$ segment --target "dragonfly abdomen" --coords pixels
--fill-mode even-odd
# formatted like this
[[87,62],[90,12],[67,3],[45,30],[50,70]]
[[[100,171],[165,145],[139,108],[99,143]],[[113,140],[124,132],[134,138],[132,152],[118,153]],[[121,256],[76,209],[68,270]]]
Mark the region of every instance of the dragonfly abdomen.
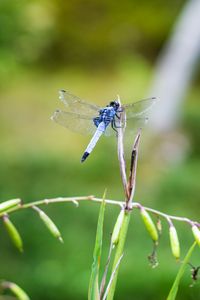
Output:
[[106,128],[106,126],[104,122],[101,122],[98,126],[96,131],[87,147],[81,159],[81,163],[82,161],[83,163],[90,154],[93,150],[102,134],[103,134]]

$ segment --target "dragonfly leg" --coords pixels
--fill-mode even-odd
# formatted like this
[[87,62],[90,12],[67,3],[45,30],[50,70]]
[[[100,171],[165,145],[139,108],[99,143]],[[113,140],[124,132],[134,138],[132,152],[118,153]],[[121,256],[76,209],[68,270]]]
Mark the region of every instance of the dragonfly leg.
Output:
[[115,116],[118,118],[116,119],[120,119],[120,116],[116,113]]
[[[111,124],[112,125],[113,123],[113,127],[117,128],[123,128],[123,125],[120,126],[116,124],[115,118],[114,118]],[[116,115],[114,116],[117,116],[118,119],[120,119],[120,117]],[[115,128],[113,128],[113,129],[114,129]]]
[[119,132],[115,129],[117,128],[115,123],[114,118],[111,122],[111,126],[113,130],[117,133]]

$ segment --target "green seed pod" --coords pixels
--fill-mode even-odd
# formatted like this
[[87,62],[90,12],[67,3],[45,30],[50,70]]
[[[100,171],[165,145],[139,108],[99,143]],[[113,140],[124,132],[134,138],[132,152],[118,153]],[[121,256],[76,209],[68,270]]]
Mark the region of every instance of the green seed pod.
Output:
[[123,222],[125,212],[124,209],[122,209],[119,214],[117,220],[115,224],[111,238],[111,242],[113,246],[116,246],[118,243],[120,230]]
[[200,246],[200,231],[196,225],[193,225],[192,227],[192,231],[195,239],[198,245]]
[[21,204],[21,199],[14,199],[10,200],[0,203],[0,213],[7,211],[7,210],[12,208],[20,204]]
[[156,227],[153,222],[150,216],[147,211],[143,208],[141,208],[140,212],[146,228],[154,242],[157,242],[158,240],[158,233],[156,229]]
[[23,243],[20,235],[18,231],[14,225],[10,220],[8,216],[9,215],[4,215],[3,217],[3,221],[6,229],[13,243],[20,252],[23,252]]
[[32,208],[38,212],[41,219],[48,229],[53,236],[57,238],[60,242],[63,242],[63,240],[61,236],[61,234],[59,230],[55,224],[49,217],[46,213],[37,207],[35,206]]
[[176,229],[175,228],[173,225],[170,225],[169,230],[170,241],[172,253],[175,258],[178,259],[180,258],[180,248],[179,241]]
[[12,293],[18,298],[16,299],[23,300],[30,300],[30,299],[27,294],[26,294],[24,290],[20,289],[22,288],[20,287],[16,284],[12,282],[3,282],[2,284],[3,288],[11,289],[9,290],[13,292]]

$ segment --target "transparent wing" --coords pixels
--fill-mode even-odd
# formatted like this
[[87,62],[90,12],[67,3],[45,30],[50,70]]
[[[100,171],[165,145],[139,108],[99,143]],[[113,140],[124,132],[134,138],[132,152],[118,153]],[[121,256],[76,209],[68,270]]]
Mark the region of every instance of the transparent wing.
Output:
[[67,112],[60,110],[56,110],[52,116],[51,119],[57,123],[71,130],[72,131],[77,132],[84,135],[88,134],[91,135],[95,133],[96,129],[95,125],[94,125],[92,120],[90,117],[86,116],[71,112]]
[[148,122],[148,118],[145,116],[138,116],[133,118],[127,119],[126,124],[125,134],[131,134],[139,129],[139,128],[143,128]]
[[114,130],[111,126],[111,124],[109,124],[106,129],[104,133],[105,136],[108,137],[116,135],[116,131],[114,131]]
[[[123,129],[125,126],[125,134],[130,134],[136,131],[140,128],[143,128],[148,122],[148,118],[145,116],[135,116],[133,119],[133,117],[126,120],[122,120],[122,124],[120,124],[119,119],[116,118],[115,121],[116,127],[122,126]],[[105,137],[106,136],[110,137],[108,136],[116,135],[116,131],[112,128],[110,124],[109,125],[106,129],[105,133]],[[116,129],[117,131],[117,128]]]
[[60,100],[64,103],[66,108],[67,108],[67,111],[69,111],[87,116],[91,116],[91,118],[95,116],[98,116],[98,113],[101,108],[97,105],[91,104],[70,93],[69,92],[64,90],[60,90],[59,92],[59,96]]
[[124,110],[125,111],[127,120],[131,118],[137,117],[140,116],[146,115],[146,113],[150,111],[154,105],[158,100],[157,98],[153,97],[152,98],[148,98],[143,100],[137,101],[139,102],[131,103],[126,105],[122,105],[122,107]]

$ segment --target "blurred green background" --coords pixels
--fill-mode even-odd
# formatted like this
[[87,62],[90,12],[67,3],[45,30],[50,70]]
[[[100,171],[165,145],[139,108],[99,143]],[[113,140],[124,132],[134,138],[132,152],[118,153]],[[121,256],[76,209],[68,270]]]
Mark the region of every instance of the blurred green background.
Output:
[[[102,138],[88,161],[81,166],[80,159],[89,139],[70,132],[52,122],[49,118],[55,109],[61,106],[58,100],[58,90],[64,87],[79,96],[102,105],[120,93],[123,102],[135,101],[145,96],[150,85],[158,56],[186,2],[180,0],[163,2],[162,0],[146,1],[83,0],[63,1],[48,0],[23,1],[0,0],[0,99],[1,103],[0,116],[0,197],[1,201],[19,197],[25,202],[61,196],[95,195],[100,197],[107,187],[107,198],[123,200],[123,190],[120,182],[115,139]],[[11,218],[23,236],[25,252],[21,256],[12,245],[2,225],[0,229],[0,250],[1,278],[15,282],[23,287],[34,300],[86,299],[88,286],[99,206],[98,204],[84,203],[77,208],[71,204],[50,205],[43,208],[56,223],[62,232],[65,243],[62,245],[52,238],[44,227],[34,211],[27,210],[13,214]],[[197,72],[182,107],[180,120],[173,133],[175,141],[177,132],[181,133],[187,146],[182,159],[171,162],[160,158],[159,152],[165,140],[165,134],[159,137],[146,132],[142,138],[137,180],[136,201],[169,213],[197,220],[199,216],[200,136],[199,72]],[[158,251],[159,267],[153,270],[149,267],[147,257],[152,249],[152,243],[136,211],[133,215],[126,245],[125,255],[121,267],[115,299],[165,299],[179,267],[171,255],[167,231],[167,224],[163,222],[163,233]],[[118,213],[117,208],[107,207],[105,218],[104,244],[103,257],[105,262],[108,251],[110,234]],[[191,290],[190,268],[188,267],[177,299],[199,299],[199,283]],[[184,224],[177,224],[183,256],[193,241],[190,228]],[[198,248],[191,262],[196,265],[200,265],[200,254]]]

